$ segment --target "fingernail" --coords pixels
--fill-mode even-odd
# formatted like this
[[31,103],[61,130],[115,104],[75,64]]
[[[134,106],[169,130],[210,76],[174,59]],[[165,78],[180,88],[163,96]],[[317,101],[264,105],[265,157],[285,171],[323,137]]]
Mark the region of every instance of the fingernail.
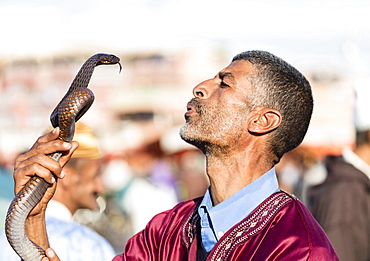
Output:
[[53,184],[54,182],[55,184],[55,180],[56,181],[54,177],[53,176],[51,180]]
[[47,252],[47,256],[53,258],[55,255],[54,251],[53,251],[50,249],[48,249]]
[[63,145],[65,148],[69,148],[70,147],[70,143],[66,142],[64,142]]
[[65,176],[65,173],[62,169],[60,176],[62,178],[66,177]]

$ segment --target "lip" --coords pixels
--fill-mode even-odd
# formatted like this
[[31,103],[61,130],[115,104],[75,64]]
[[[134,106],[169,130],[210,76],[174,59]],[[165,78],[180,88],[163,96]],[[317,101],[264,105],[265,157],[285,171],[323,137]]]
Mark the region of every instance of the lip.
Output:
[[194,113],[198,113],[198,112],[195,106],[193,105],[189,102],[187,105],[187,112],[184,114],[187,115]]

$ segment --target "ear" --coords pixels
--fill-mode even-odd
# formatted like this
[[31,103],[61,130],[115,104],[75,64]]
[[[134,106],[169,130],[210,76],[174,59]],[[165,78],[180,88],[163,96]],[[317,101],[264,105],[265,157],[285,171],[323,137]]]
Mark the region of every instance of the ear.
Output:
[[264,134],[269,132],[275,129],[279,126],[280,126],[282,118],[281,114],[278,110],[270,108],[258,107],[257,106],[250,114],[249,122],[248,125],[248,129],[250,133]]
[[60,186],[66,189],[70,186],[74,175],[75,175],[75,170],[71,167],[68,166],[68,163],[67,165],[63,167],[63,172],[65,172],[65,177],[61,179],[58,180],[58,186]]

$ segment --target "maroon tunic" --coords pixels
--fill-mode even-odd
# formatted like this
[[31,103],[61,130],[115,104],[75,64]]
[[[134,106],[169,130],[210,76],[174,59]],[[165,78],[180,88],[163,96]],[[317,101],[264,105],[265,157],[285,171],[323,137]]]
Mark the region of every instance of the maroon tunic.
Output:
[[[247,217],[224,234],[216,244],[206,260],[228,260],[232,261],[239,260],[295,260],[314,260],[323,261],[338,260],[336,255],[324,232],[304,205],[294,197],[284,192],[276,192],[263,202]],[[145,229],[134,236],[127,242],[124,253],[115,257],[112,261],[135,260],[154,260],[163,261],[196,260],[197,248],[197,234],[200,228],[197,208],[202,199],[197,199],[181,203],[172,209],[157,215],[150,221]]]

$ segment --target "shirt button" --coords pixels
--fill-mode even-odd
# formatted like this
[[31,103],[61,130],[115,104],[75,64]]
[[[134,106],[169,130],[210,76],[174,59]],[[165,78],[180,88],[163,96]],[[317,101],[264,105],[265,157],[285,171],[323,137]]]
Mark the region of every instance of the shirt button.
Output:
[[218,233],[218,237],[221,238],[224,234],[224,232],[220,231]]

